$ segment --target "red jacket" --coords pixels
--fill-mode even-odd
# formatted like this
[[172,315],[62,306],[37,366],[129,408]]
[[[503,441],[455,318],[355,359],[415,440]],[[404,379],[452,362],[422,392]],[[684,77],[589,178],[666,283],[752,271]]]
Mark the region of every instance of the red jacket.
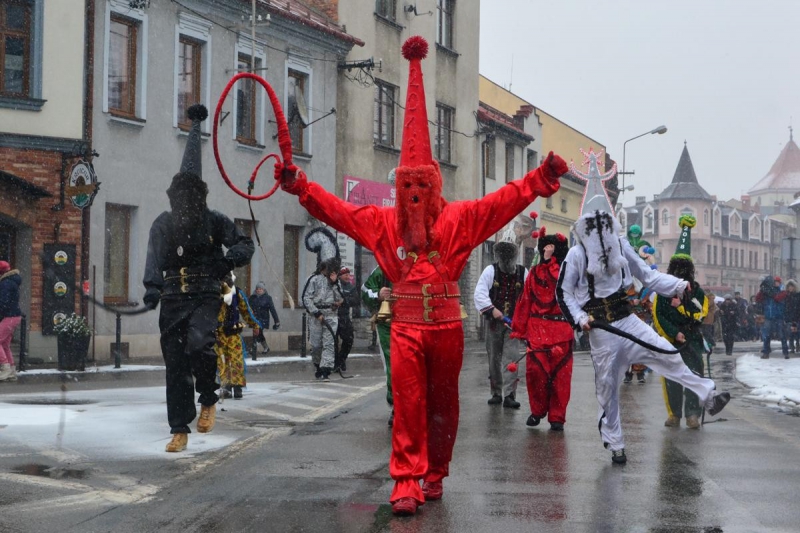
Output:
[[539,318],[530,315],[550,315],[563,316],[556,300],[556,287],[560,266],[552,257],[549,261],[543,261],[534,267],[529,274],[522,294],[516,306],[513,320],[511,338],[527,339],[531,349],[544,348],[575,339],[572,328],[568,322]]

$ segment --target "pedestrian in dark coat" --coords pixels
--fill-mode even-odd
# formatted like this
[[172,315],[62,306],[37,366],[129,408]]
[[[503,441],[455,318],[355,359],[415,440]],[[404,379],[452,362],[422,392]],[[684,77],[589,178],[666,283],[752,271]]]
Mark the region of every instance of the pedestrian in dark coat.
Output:
[[798,283],[794,279],[790,279],[785,286],[787,294],[785,320],[786,334],[790,353],[800,352],[800,295]]
[[267,291],[264,281],[259,281],[256,286],[255,292],[250,296],[249,300],[250,306],[257,320],[262,324],[263,328],[259,328],[255,335],[252,350],[255,355],[257,352],[257,344],[261,344],[264,354],[268,353],[270,349],[266,341],[264,334],[264,330],[269,328],[270,324],[270,316],[274,321],[273,330],[279,329],[280,325],[280,320],[276,311],[272,297]]
[[764,322],[762,329],[763,348],[761,354],[763,359],[768,359],[771,351],[771,339],[774,337],[780,340],[784,358],[789,359],[784,323],[788,293],[781,289],[781,277],[767,276],[762,282],[759,291],[756,296],[756,301],[763,307]]
[[732,355],[735,338],[735,333],[737,326],[740,322],[739,315],[741,311],[739,306],[730,294],[726,294],[724,301],[719,307],[719,312],[721,321],[723,340],[725,345],[726,355]]

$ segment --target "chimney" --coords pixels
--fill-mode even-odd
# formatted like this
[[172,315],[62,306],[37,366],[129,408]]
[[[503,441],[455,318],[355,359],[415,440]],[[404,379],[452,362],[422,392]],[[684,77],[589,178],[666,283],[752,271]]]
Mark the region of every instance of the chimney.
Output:
[[751,210],[750,196],[748,195],[743,195],[742,194],[741,199],[742,206],[744,210]]

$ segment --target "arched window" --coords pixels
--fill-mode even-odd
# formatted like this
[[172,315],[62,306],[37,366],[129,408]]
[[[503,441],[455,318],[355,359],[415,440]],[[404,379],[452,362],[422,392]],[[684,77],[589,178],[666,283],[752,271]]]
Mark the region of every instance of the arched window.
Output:
[[662,225],[666,227],[669,223],[669,213],[667,209],[662,210]]
[[709,226],[709,210],[704,208],[703,215],[704,226]]
[[627,225],[627,219],[625,211],[620,211],[619,214],[619,220],[620,224],[624,229]]

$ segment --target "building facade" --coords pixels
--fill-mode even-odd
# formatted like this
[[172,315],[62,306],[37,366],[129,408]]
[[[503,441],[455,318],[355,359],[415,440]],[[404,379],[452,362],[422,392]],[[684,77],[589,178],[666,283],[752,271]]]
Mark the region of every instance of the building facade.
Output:
[[644,238],[656,248],[656,260],[660,270],[665,271],[670,258],[675,252],[680,232],[677,219],[684,214],[693,215],[697,221],[696,227],[692,229],[691,250],[696,270],[696,280],[707,290],[721,296],[738,290],[746,299],[756,294],[762,278],[768,275],[786,276],[780,257],[780,243],[791,229],[786,223],[759,212],[758,206],[751,205],[748,195],[739,200],[719,201],[701,186],[694,169],[687,146],[685,145],[672,180],[665,190],[649,202],[643,197],[637,197],[635,206],[622,209],[617,215],[625,231],[634,223],[641,227]]
[[[95,18],[94,75],[97,82],[93,100],[95,149],[101,154],[95,165],[103,185],[95,201],[91,225],[92,248],[91,262],[97,298],[111,306],[137,306],[143,294],[142,280],[150,223],[169,207],[165,190],[179,169],[189,126],[185,111],[193,103],[204,103],[211,115],[204,123],[203,176],[209,187],[208,206],[229,216],[246,233],[261,238],[251,265],[237,271],[237,285],[250,294],[259,280],[265,281],[281,319],[281,330],[267,332],[272,349],[285,349],[300,338],[302,311],[298,308],[303,282],[316,266],[314,257],[306,252],[302,240],[313,221],[295,199],[280,191],[266,201],[252,202],[253,218],[246,201],[231,191],[219,176],[212,150],[213,113],[223,88],[236,72],[253,71],[266,79],[278,95],[290,124],[295,161],[311,179],[334,191],[337,138],[336,134],[337,82],[337,65],[353,46],[362,44],[323,14],[298,2],[257,0],[254,42],[250,0],[189,0],[141,3],[140,10],[121,0],[99,0]],[[229,177],[243,190],[253,169],[268,153],[279,152],[272,110],[262,88],[250,80],[238,81],[220,109],[219,151]],[[157,312],[135,317],[125,317],[122,322],[123,341],[132,355],[160,354]],[[109,355],[115,332],[115,316],[97,307],[95,311],[97,358]],[[253,194],[263,194],[274,184],[270,164],[262,168]]]
[[[422,35],[429,43],[428,56],[422,63],[433,156],[439,162],[443,180],[443,196],[449,201],[474,198],[479,195],[477,184],[478,160],[475,113],[478,108],[478,57],[479,9],[451,0],[437,0],[426,3],[424,13],[421,4],[416,6],[392,0],[344,0],[332,1],[316,0],[316,4],[337,5],[338,22],[365,42],[363,47],[353,49],[340,66],[338,81],[336,185],[335,191],[341,198],[357,204],[394,205],[394,189],[387,179],[399,161],[409,71],[408,63],[401,55],[402,44],[412,35]],[[359,287],[377,264],[371,252],[342,237],[340,243],[346,264],[355,270],[355,282]],[[465,302],[479,273],[475,261],[471,260],[460,280]],[[359,316],[366,317],[367,311],[358,311]]]
[[8,261],[22,273],[21,306],[29,328],[29,355],[51,361],[56,355],[56,342],[52,332],[54,317],[81,311],[80,282],[86,278],[88,244],[84,230],[89,219],[91,191],[74,203],[70,175],[89,170],[92,158],[91,129],[91,104],[92,76],[85,68],[92,39],[91,25],[96,1],[46,2],[42,0],[0,1],[0,44],[3,60],[0,64],[0,259]]

